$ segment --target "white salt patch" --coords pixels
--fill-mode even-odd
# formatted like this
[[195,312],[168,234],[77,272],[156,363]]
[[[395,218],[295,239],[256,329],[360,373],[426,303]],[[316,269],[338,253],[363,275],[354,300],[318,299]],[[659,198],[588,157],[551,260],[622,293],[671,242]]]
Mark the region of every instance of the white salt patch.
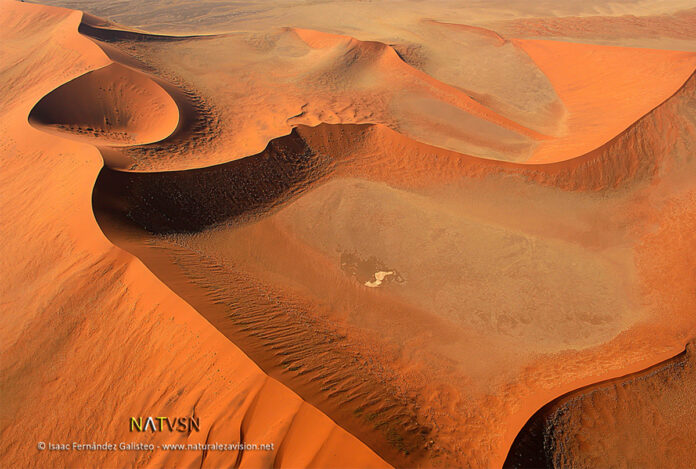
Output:
[[379,271],[374,274],[374,276],[376,280],[374,281],[368,281],[364,283],[365,286],[373,288],[377,287],[382,284],[383,280],[389,275],[393,275],[395,273],[392,271]]

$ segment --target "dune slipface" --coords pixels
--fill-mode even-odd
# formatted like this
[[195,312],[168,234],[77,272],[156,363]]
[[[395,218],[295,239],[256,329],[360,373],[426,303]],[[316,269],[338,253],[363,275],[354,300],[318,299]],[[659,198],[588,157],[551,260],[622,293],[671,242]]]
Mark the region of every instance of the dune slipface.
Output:
[[[691,466],[696,407],[692,397],[696,296],[696,113],[696,45],[687,10],[678,3],[657,6],[628,3],[608,9],[562,2],[550,8],[503,1],[483,7],[401,1],[388,4],[328,2],[314,4],[153,2],[147,4],[78,2],[83,11],[0,0],[2,202],[3,206],[1,367],[0,460],[7,467],[504,467]],[[201,425],[192,431],[134,430],[132,417],[184,417]],[[71,443],[154,445],[143,450],[77,451]],[[70,444],[61,452],[40,444]],[[243,444],[223,451],[212,444]],[[193,445],[172,451],[170,444]]]
[[119,64],[114,63],[100,69],[89,72],[59,87],[41,99],[33,109],[29,116],[30,122],[43,130],[49,131],[64,132],[67,138],[85,139],[96,144],[122,145],[145,144],[161,140],[171,135],[178,125],[179,111],[172,97],[151,79]]
[[694,427],[686,422],[693,422],[694,416],[693,394],[690,390],[694,384],[693,345],[689,344],[684,352],[671,359],[638,373],[589,386],[560,397],[545,406],[530,419],[513,443],[504,467],[537,467],[554,466],[595,467],[626,463],[633,466],[658,467],[668,462],[687,467],[695,463],[693,453],[686,442],[693,438]]
[[[132,256],[109,243],[98,228],[91,211],[91,188],[103,163],[98,151],[87,142],[105,146],[161,139],[177,127],[178,110],[171,97],[141,73],[113,63],[94,43],[76,33],[82,13],[55,8],[2,2],[3,44],[25,41],[39,46],[38,52],[9,47],[22,55],[8,57],[15,66],[3,71],[5,117],[2,121],[3,147],[3,223],[7,228],[3,251],[2,404],[3,467],[43,466],[104,467],[139,465],[219,467],[235,460],[238,466],[324,467],[327,460],[338,458],[342,467],[387,466],[376,454],[282,384],[267,375]],[[61,454],[37,450],[37,442],[205,443],[219,440],[275,444],[275,452],[101,451],[68,451]],[[157,433],[146,439],[128,430],[131,415],[161,415],[199,417],[203,432],[169,434]],[[45,126],[62,126],[69,128],[46,132]],[[96,131],[86,139],[87,126]],[[312,428],[311,437],[303,428]]]

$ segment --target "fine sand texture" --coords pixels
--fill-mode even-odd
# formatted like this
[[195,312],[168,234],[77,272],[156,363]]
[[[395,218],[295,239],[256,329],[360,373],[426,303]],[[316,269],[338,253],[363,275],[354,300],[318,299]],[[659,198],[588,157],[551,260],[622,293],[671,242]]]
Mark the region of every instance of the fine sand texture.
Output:
[[660,467],[671,464],[675,467],[694,467],[696,460],[691,443],[696,437],[696,406],[693,390],[696,385],[696,372],[693,342],[684,352],[673,358],[643,371],[571,392],[549,403],[534,415],[519,434],[512,446],[504,467]]
[[[307,2],[44,2],[74,9],[0,0],[2,211],[4,231],[0,341],[0,465],[11,467],[151,466],[204,467],[691,467],[696,406],[691,395],[696,316],[696,36],[689,2],[517,2]],[[173,443],[274,443],[273,451],[39,452],[37,441]],[[129,417],[141,415],[197,416],[201,418],[201,433],[130,433]]]
[[[5,1],[0,2],[0,29],[3,59],[1,138],[3,205],[1,368],[1,467],[219,467],[233,465],[240,467],[389,467],[379,456],[285,386],[271,378],[199,314],[158,279],[137,259],[109,242],[96,224],[91,207],[92,186],[104,160],[92,143],[109,146],[162,139],[177,126],[178,113],[171,97],[146,75],[113,63],[99,47],[77,32],[82,16],[80,12]],[[61,443],[192,443],[219,442],[274,443],[276,450],[239,452],[163,451],[38,451],[38,441]],[[198,416],[202,432],[142,435],[129,432],[129,417],[143,415]]]

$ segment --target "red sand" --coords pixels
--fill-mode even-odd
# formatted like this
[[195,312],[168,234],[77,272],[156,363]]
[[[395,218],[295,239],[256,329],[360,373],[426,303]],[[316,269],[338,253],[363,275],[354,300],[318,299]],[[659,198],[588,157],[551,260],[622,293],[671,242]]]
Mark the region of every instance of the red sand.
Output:
[[[248,21],[253,28],[212,36],[156,36],[74,11],[1,0],[0,37],[6,66],[0,73],[3,222],[3,311],[0,331],[2,466],[143,465],[277,467],[501,467],[518,432],[541,406],[574,389],[641,370],[674,356],[696,336],[694,254],[696,175],[695,53],[514,38],[485,28],[413,16],[409,8],[400,20],[418,33],[391,42],[392,26],[357,37],[330,24],[337,16],[320,15],[295,24],[318,28],[280,27],[273,16]],[[141,441],[127,429],[130,415],[200,415],[201,433],[147,435],[155,443],[220,441],[276,444],[272,452],[67,453],[59,455],[34,450],[37,441]],[[572,448],[573,461],[622,461],[623,448],[602,436],[609,455],[603,460],[583,445]],[[571,429],[590,412],[614,412],[612,404],[598,400],[559,428]],[[681,448],[651,461],[671,467],[683,462]],[[618,414],[616,439],[641,431]],[[474,62],[484,70],[481,77],[466,77]],[[683,445],[665,430],[663,445]],[[691,381],[676,377],[675,390]],[[412,45],[420,33],[423,49]],[[524,88],[519,76],[535,83]]]
[[633,48],[625,48],[567,43],[558,41],[514,40],[515,44],[522,48],[535,62],[550,80],[568,112],[566,130],[559,138],[544,142],[536,148],[529,163],[540,163],[560,161],[579,156],[602,145],[626,129],[634,122],[661,103],[684,84],[696,67],[696,57],[694,53]]
[[[110,60],[89,40],[77,34],[80,12],[2,1],[0,21],[6,63],[15,65],[3,71],[2,166],[4,241],[3,245],[2,320],[2,466],[7,467],[65,467],[152,465],[218,467],[236,458],[241,467],[325,467],[328,460],[345,467],[387,466],[377,455],[287,388],[265,374],[218,331],[149,272],[140,261],[106,241],[92,215],[91,196],[93,182],[103,163],[95,147],[35,130],[26,120],[32,107],[47,93],[76,77],[131,76],[134,72],[109,67]],[[67,452],[60,454],[36,449],[37,442],[137,442],[170,443],[239,442],[275,443],[276,451],[224,452]],[[123,124],[129,133],[147,141],[148,123],[161,122],[161,111],[147,99],[161,99],[161,89],[144,87],[141,81],[135,89],[123,88],[111,103],[134,112]],[[131,415],[200,416],[202,433],[181,434],[159,433],[146,437],[128,432]],[[99,125],[98,115],[53,107],[41,117],[74,118],[76,123]],[[80,86],[83,93],[90,93],[90,86]],[[129,102],[128,95],[141,94]],[[88,99],[86,105],[101,101]]]

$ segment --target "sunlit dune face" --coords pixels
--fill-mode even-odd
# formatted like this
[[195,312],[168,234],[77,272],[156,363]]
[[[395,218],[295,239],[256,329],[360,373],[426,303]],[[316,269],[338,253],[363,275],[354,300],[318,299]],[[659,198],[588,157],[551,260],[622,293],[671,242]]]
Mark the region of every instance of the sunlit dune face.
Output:
[[40,100],[33,109],[29,117],[30,122],[35,126],[48,131],[58,133],[68,138],[86,141],[100,145],[120,146],[150,143],[164,139],[176,129],[179,121],[179,112],[176,104],[170,95],[152,79],[141,73],[118,64],[112,64],[81,76],[59,87]]
[[[396,467],[502,467],[515,441],[553,456],[561,467],[695,467],[696,417],[694,355],[670,362],[696,335],[696,35],[695,8],[675,15],[689,0],[604,2],[600,0],[366,1],[99,0],[0,0],[0,223],[3,227],[0,347],[0,467]],[[38,440],[129,442],[146,436],[152,444],[275,443],[272,451],[35,451]],[[134,435],[128,420],[139,415],[200,418],[200,431]],[[523,429],[539,409],[555,402],[556,416],[541,436]],[[36,3],[74,4],[104,18]]]

